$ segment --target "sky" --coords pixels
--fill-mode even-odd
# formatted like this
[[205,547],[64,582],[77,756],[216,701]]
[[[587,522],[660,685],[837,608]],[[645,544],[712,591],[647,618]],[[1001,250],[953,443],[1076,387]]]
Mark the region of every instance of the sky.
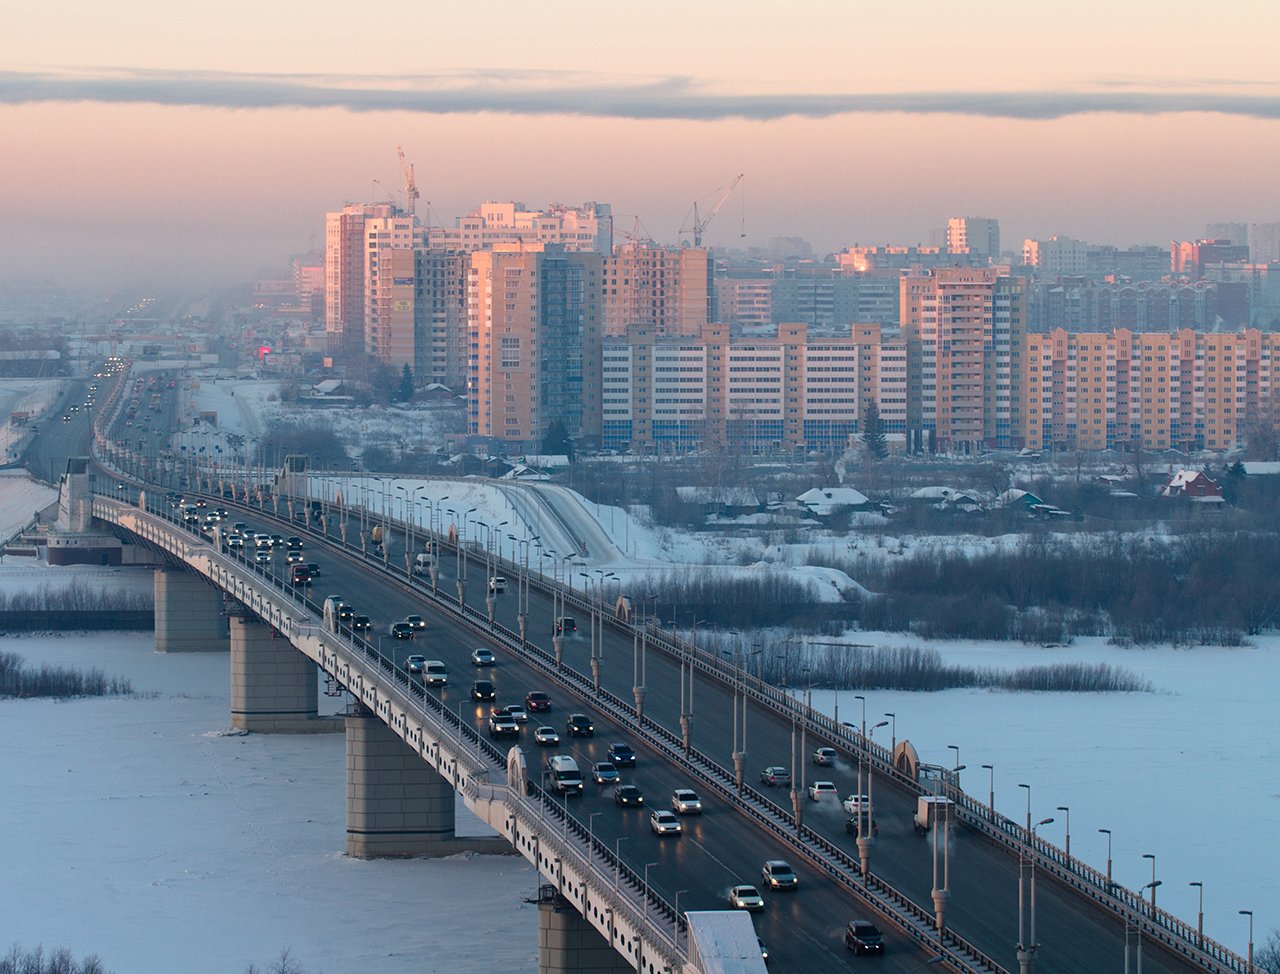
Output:
[[674,242],[693,202],[747,174],[705,236],[713,246],[766,245],[773,236],[803,235],[822,253],[855,243],[922,242],[951,215],[997,216],[1006,248],[1056,233],[1122,246],[1202,235],[1206,221],[1280,221],[1280,90],[1270,41],[1280,33],[1280,7],[1250,0],[1225,7],[1189,2],[890,4],[821,1],[796,8],[750,0],[631,5],[493,0],[483,6],[391,0],[352,4],[228,0],[215,5],[51,0],[6,11],[0,56],[0,278],[65,278],[94,286],[130,280],[217,286],[282,269],[290,254],[323,244],[323,213],[348,201],[382,200],[403,190],[396,145],[415,166],[422,213],[445,225],[487,198],[530,203],[610,201],[620,227],[640,224],[656,240]]

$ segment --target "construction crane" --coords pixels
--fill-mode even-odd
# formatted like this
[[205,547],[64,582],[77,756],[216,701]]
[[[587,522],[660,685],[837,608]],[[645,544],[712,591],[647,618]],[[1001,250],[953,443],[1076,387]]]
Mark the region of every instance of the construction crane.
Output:
[[[702,235],[738,185],[744,177],[745,173],[740,173],[725,187],[720,188],[693,202],[690,213],[686,217],[685,223],[679,232],[682,236],[688,232],[692,232],[694,247],[702,247]],[[699,204],[719,193],[719,197],[705,217],[700,215]]]
[[403,148],[398,143],[397,152],[404,179],[405,187],[404,191],[407,203],[407,212],[413,222],[415,218],[415,202],[420,196],[415,179],[414,168],[412,164],[407,163]]

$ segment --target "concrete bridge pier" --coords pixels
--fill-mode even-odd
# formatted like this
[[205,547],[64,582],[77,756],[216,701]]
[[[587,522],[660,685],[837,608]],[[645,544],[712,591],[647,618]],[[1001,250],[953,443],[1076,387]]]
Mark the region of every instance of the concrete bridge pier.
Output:
[[227,650],[227,623],[224,616],[221,593],[202,578],[186,570],[167,568],[154,571],[154,596],[155,648],[157,652],[218,652]]
[[539,905],[538,949],[538,974],[633,974],[632,966],[576,909],[559,895],[540,898]]
[[231,682],[231,714],[233,726],[247,731],[265,733],[311,733],[341,730],[341,721],[317,718],[318,671],[315,663],[295,648],[290,642],[271,627],[251,618],[233,617],[230,624]]
[[455,834],[455,794],[453,786],[374,714],[362,706],[346,717],[347,795],[347,854],[353,858],[408,857],[437,857],[468,851],[510,854],[511,848],[502,837],[460,837]]

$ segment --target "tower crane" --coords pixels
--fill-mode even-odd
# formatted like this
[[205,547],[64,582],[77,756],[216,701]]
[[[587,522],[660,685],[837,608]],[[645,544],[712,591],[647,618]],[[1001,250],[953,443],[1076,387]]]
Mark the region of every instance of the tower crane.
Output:
[[[692,232],[694,247],[701,247],[703,233],[723,206],[738,185],[744,177],[745,173],[739,173],[727,186],[716,190],[698,200],[694,201],[690,212],[686,217],[685,222],[680,231],[681,236],[688,232]],[[704,217],[700,215],[699,204],[713,196],[719,192],[718,199]]]
[[404,180],[408,214],[413,222],[415,218],[415,202],[420,196],[415,179],[414,166],[406,161],[405,153],[398,143],[397,152]]

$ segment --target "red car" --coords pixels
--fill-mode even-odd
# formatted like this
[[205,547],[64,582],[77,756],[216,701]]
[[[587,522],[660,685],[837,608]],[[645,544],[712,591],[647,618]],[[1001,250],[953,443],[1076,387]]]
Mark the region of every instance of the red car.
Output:
[[547,693],[540,691],[532,691],[526,694],[525,701],[525,709],[530,712],[550,711],[551,707],[551,703]]

